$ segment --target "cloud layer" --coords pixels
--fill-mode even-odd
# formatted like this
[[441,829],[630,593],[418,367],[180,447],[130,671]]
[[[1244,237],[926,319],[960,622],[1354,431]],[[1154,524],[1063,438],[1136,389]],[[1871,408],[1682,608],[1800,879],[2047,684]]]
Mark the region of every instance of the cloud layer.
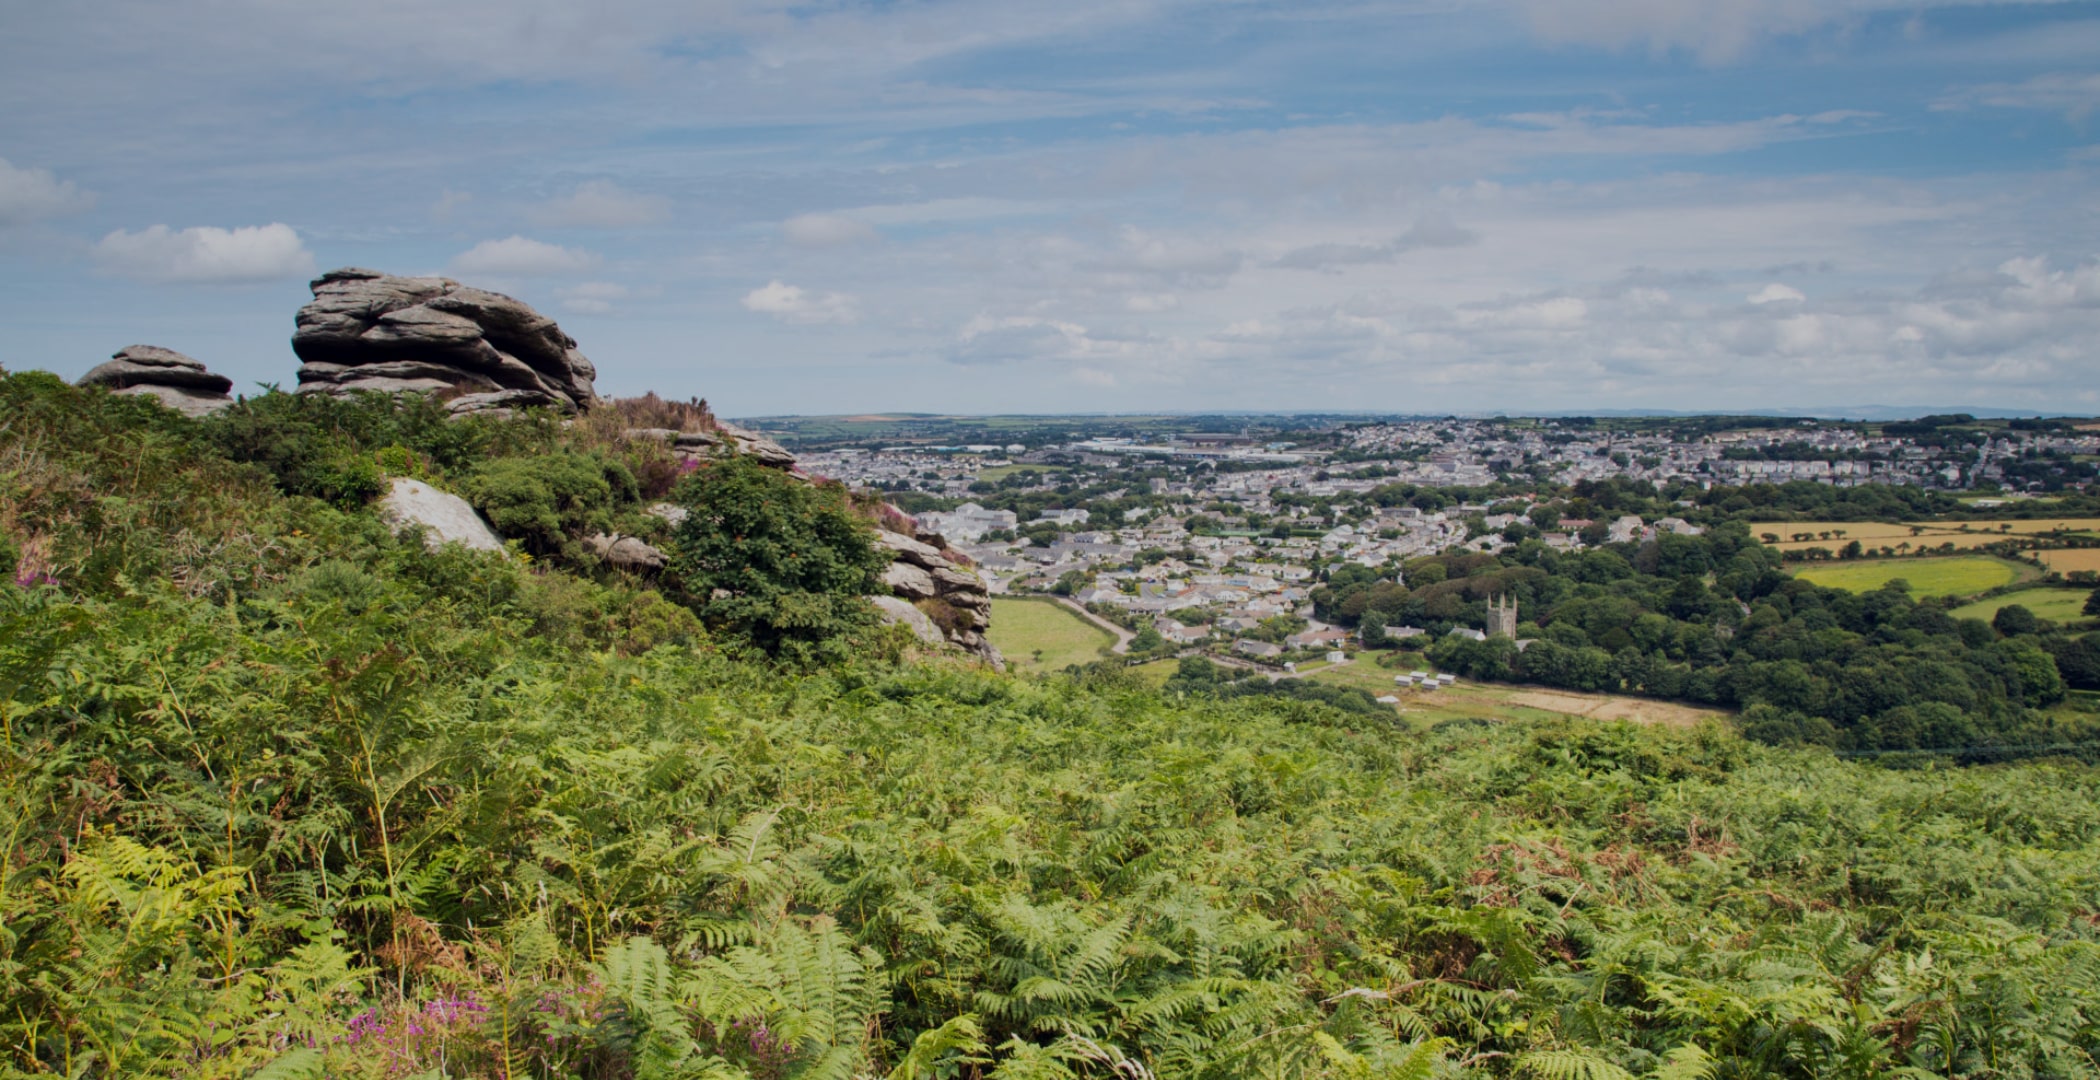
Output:
[[280,223],[227,229],[207,226],[175,230],[161,224],[135,232],[118,230],[105,235],[95,247],[95,256],[103,268],[113,274],[149,281],[183,283],[245,283],[312,276],[316,262],[293,227]]
[[60,181],[48,170],[17,167],[0,157],[0,227],[19,224],[82,212],[94,205],[94,195],[80,190],[72,181]]
[[771,316],[787,323],[804,324],[849,324],[858,320],[856,299],[842,292],[816,293],[776,280],[744,294],[740,302],[746,310]]
[[505,291],[577,322],[608,390],[704,394],[727,412],[917,409],[1502,408],[1740,407],[1885,401],[2100,409],[2089,284],[2100,248],[2100,150],[2091,131],[2100,30],[2093,5],[1932,0],[1400,0],[1390,3],[1151,0],[1015,5],[973,0],[780,6],[770,0],[611,0],[586,12],[544,0],[374,0],[356,9],[234,0],[198,8],[115,0],[25,9],[0,42],[0,348],[85,362],[112,349],[107,275],[163,288],[215,281],[262,286],[181,293],[187,312],[224,335],[211,362],[246,382],[286,378],[283,319],[316,264],[444,273]]
[[451,269],[457,273],[500,277],[564,275],[587,271],[598,265],[600,259],[591,253],[536,240],[515,234],[506,238],[481,242],[452,259]]

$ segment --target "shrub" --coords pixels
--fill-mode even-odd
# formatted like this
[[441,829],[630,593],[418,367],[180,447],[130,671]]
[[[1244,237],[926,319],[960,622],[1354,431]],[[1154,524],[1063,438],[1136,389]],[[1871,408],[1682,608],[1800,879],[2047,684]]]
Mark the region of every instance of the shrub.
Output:
[[915,601],[915,606],[923,613],[946,635],[952,637],[970,629],[972,625],[961,610],[937,598],[925,598]]
[[587,531],[607,531],[613,529],[615,508],[637,502],[640,490],[633,476],[624,466],[596,455],[560,451],[539,456],[495,459],[478,466],[460,485],[463,495],[489,518],[492,525],[503,535],[523,540],[528,551],[538,554],[558,553]]
[[862,598],[876,591],[888,556],[873,544],[871,530],[853,514],[840,487],[810,484],[741,457],[731,457],[698,470],[679,485],[673,499],[689,511],[671,539],[671,569],[688,601],[709,625],[721,627],[773,655],[804,663],[845,656],[847,636],[873,628],[873,610]]

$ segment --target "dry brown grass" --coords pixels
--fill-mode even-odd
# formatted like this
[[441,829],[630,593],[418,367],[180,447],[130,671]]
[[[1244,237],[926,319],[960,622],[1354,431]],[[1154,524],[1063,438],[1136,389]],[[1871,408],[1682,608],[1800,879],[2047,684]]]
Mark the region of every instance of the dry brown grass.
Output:
[[1547,711],[1593,719],[1684,727],[1695,726],[1702,721],[1722,715],[1719,711],[1671,702],[1551,690],[1527,690],[1508,690],[1504,698],[1508,703]]
[[2078,571],[2100,571],[2100,548],[2079,548],[2046,550],[2035,553],[2051,570],[2066,574]]
[[[1782,550],[1800,550],[1812,547],[1836,549],[1855,539],[1868,549],[1891,547],[1903,551],[1938,547],[1951,543],[1958,549],[1978,548],[2000,540],[2023,538],[2049,538],[2052,534],[2090,532],[2100,528],[2100,518],[2035,518],[2031,520],[1978,518],[1959,521],[1905,523],[1812,521],[1808,522],[1760,522],[1749,525],[1752,536],[1777,535],[1781,539],[1775,546]],[[1812,534],[1810,539],[1794,540],[1800,534]]]
[[621,421],[624,427],[668,429],[683,432],[706,432],[716,430],[718,425],[705,399],[695,398],[682,402],[664,398],[652,391],[639,397],[611,399],[599,412],[610,413]]

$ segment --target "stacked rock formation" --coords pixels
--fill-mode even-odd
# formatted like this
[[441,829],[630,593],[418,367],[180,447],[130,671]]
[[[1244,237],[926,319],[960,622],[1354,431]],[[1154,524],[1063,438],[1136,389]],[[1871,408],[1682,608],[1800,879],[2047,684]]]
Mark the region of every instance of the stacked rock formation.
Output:
[[413,391],[453,394],[449,408],[456,413],[538,407],[585,411],[597,402],[594,367],[556,323],[518,300],[439,277],[400,277],[363,269],[345,268],[329,272],[311,283],[314,300],[300,309],[291,345],[303,363],[298,374],[300,392]]
[[169,349],[147,345],[131,345],[114,354],[111,360],[95,367],[77,381],[80,386],[102,385],[119,394],[141,394],[156,397],[165,405],[191,416],[208,415],[234,404],[229,394],[233,384],[229,378],[209,372],[201,362]]
[[[303,363],[298,373],[300,393],[417,392],[446,394],[454,414],[539,407],[583,412],[598,404],[594,368],[557,324],[518,300],[437,277],[404,277],[345,267],[312,281],[313,301],[299,310],[292,346]],[[989,624],[990,600],[984,581],[939,537],[899,514],[876,533],[894,558],[883,579],[891,595],[870,598],[888,621],[905,623],[929,643],[955,645],[1001,666],[999,651],[982,634]],[[632,429],[627,437],[660,439],[682,459],[693,461],[731,453],[747,455],[764,465],[799,474],[794,456],[769,438],[717,421],[704,430]],[[665,553],[638,537],[601,533],[585,538],[586,546],[609,565],[647,576],[667,565]],[[666,506],[651,510],[671,519],[678,508]]]
[[[877,530],[875,539],[892,553],[893,561],[882,577],[894,596],[876,600],[887,621],[909,624],[923,639],[927,636],[922,619],[935,625],[947,642],[980,656],[1003,669],[1003,657],[982,632],[990,625],[990,596],[982,577],[968,568],[966,558],[947,549],[939,534],[916,529],[911,537],[885,528]],[[921,618],[915,619],[882,600],[901,600],[911,605]]]

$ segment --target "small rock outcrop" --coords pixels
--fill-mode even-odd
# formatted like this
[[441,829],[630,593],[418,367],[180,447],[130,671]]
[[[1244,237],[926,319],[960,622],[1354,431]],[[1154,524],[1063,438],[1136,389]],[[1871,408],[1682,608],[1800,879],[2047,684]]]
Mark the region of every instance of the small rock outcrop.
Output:
[[454,541],[474,550],[503,550],[503,541],[474,508],[462,498],[439,490],[424,482],[408,478],[393,478],[389,492],[379,503],[380,518],[396,529],[419,525],[426,529],[425,542],[432,550]]
[[[887,621],[899,621],[892,617],[897,602],[902,602],[937,626],[944,640],[991,661],[997,667],[1003,667],[1003,658],[982,632],[990,625],[990,595],[982,578],[967,567],[961,556],[946,549],[939,535],[914,528],[912,536],[888,528],[878,528],[875,540],[890,552],[893,561],[882,577],[893,596],[877,599]],[[916,621],[911,627],[924,638]]]
[[597,403],[594,367],[556,323],[518,300],[439,277],[400,277],[355,267],[331,271],[310,283],[314,300],[299,310],[291,345],[303,363],[298,374],[300,392],[415,391],[458,394],[448,405],[456,413],[548,407],[569,411],[587,410]]
[[233,404],[229,392],[234,384],[229,378],[209,372],[202,363],[173,350],[147,345],[131,345],[115,353],[111,360],[95,367],[77,381],[80,386],[108,386],[113,393],[150,395],[159,399],[164,405],[194,417],[212,414]]
[[617,534],[597,533],[584,538],[584,546],[603,562],[612,567],[641,575],[652,575],[664,569],[669,560],[664,552],[638,537]]
[[732,452],[749,455],[760,464],[779,469],[793,469],[796,464],[794,455],[769,438],[718,420],[711,431],[681,431],[664,428],[629,428],[624,434],[631,439],[654,439],[664,442],[679,458],[691,461]]

